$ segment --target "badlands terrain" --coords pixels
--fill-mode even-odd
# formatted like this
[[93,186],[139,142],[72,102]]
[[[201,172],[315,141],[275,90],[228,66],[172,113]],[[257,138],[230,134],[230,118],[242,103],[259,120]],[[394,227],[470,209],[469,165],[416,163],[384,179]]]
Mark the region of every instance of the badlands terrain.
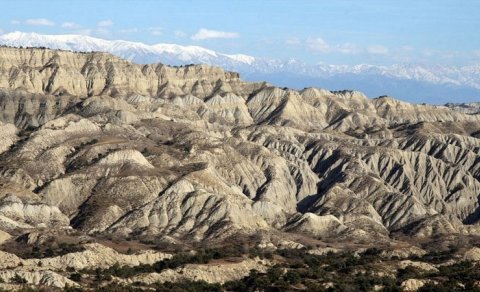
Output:
[[308,87],[301,91],[242,81],[238,73],[204,65],[172,67],[161,64],[137,65],[106,53],[77,53],[37,48],[0,47],[0,59],[0,283],[4,289],[87,289],[91,288],[118,291],[137,289],[208,291],[264,290],[269,291],[298,290],[321,291],[326,289],[346,291],[439,289],[449,283],[448,290],[475,290],[480,280],[476,263],[480,258],[480,204],[480,117],[477,104],[438,106],[410,104],[385,96],[372,99],[357,91],[331,91]]

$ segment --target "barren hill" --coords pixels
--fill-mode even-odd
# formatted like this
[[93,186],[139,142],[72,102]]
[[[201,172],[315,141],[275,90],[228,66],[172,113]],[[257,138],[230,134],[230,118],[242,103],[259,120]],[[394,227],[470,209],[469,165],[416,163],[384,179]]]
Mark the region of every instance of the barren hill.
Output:
[[220,240],[234,234],[300,233],[315,238],[353,239],[367,241],[387,240],[397,234],[426,238],[443,234],[475,234],[479,233],[480,155],[480,117],[455,111],[447,107],[409,104],[387,97],[371,99],[356,91],[331,92],[323,89],[309,88],[299,91],[242,81],[237,73],[203,65],[172,67],[161,65],[137,65],[105,53],[78,53],[40,49],[22,49],[1,47],[0,52],[0,130],[2,134],[0,145],[0,229],[13,236],[45,228],[57,230],[73,229],[94,236],[107,234],[127,238],[155,239],[165,237],[189,241]]

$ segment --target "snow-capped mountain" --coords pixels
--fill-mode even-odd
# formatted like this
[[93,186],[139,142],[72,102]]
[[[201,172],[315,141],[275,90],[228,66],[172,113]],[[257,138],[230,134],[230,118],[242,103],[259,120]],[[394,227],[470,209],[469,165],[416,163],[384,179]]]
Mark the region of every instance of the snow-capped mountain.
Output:
[[401,64],[389,66],[379,66],[364,64],[351,66],[347,65],[314,65],[293,59],[284,61],[276,59],[269,59],[240,54],[225,54],[197,46],[185,46],[174,44],[160,44],[150,45],[138,42],[119,40],[106,40],[83,35],[43,35],[35,33],[11,32],[0,36],[0,45],[31,47],[46,47],[56,49],[79,51],[99,51],[108,52],[137,63],[154,63],[159,62],[172,65],[182,65],[194,63],[203,63],[220,66],[226,69],[240,72],[248,80],[265,80],[276,85],[299,88],[313,86],[328,88],[333,90],[349,88],[361,90],[372,96],[388,94],[406,100],[414,102],[421,102],[440,103],[449,101],[453,102],[480,101],[480,66],[476,65],[462,67],[430,66],[414,64]]
[[35,33],[11,32],[0,36],[0,44],[11,46],[36,47],[46,47],[56,49],[90,52],[91,51],[99,51],[108,52],[126,59],[139,63],[145,63],[162,62],[174,65],[190,63],[214,63],[215,65],[228,64],[244,64],[249,65],[256,61],[254,57],[240,54],[236,55],[229,55],[220,53],[198,46],[184,46],[173,44],[162,44],[148,45],[143,43],[120,40],[106,40],[83,35],[42,35]]

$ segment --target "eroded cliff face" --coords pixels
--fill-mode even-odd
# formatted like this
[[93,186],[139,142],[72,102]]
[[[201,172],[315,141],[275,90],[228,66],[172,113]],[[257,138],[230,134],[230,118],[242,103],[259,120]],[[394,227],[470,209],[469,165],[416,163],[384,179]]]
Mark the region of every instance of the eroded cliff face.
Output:
[[3,138],[0,144],[0,230],[13,235],[38,228],[73,229],[93,235],[108,234],[126,238],[156,239],[166,236],[183,240],[218,240],[237,233],[264,234],[283,232],[300,233],[316,238],[352,239],[359,241],[386,240],[398,233],[416,237],[429,237],[441,234],[477,234],[479,226],[480,163],[479,116],[463,114],[445,107],[408,104],[389,97],[370,99],[356,91],[333,92],[312,88],[300,91],[276,88],[264,83],[247,83],[240,80],[238,74],[203,65],[176,68],[163,65],[136,65],[104,53],[84,54],[37,49],[0,48],[0,129]]
[[205,98],[215,92],[224,91],[237,91],[252,90],[256,86],[240,81],[238,73],[226,72],[221,68],[202,65],[195,65],[183,67],[171,67],[160,64],[150,65],[137,65],[105,53],[75,53],[71,52],[35,49],[20,49],[1,47],[0,52],[0,88],[21,89],[32,93],[51,94],[55,95],[64,94],[79,96],[87,96],[104,95],[117,96],[134,93],[149,96],[168,96],[183,95],[191,93],[200,98]]

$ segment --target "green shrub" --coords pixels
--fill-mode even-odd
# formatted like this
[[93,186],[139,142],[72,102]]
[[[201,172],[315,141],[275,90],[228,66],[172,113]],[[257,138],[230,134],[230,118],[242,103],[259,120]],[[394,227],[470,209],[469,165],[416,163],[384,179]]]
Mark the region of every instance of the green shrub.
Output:
[[73,273],[69,276],[69,280],[70,279],[73,281],[77,282],[81,281],[82,277],[83,276],[79,273]]
[[269,268],[267,272],[267,276],[270,281],[271,282],[275,282],[280,279],[283,275],[283,268],[277,265],[274,266]]
[[166,282],[162,284],[156,284],[155,289],[160,292],[178,292],[182,291],[189,292],[219,292],[223,291],[223,290],[220,284],[211,284],[204,281],[185,281],[183,282],[175,282],[177,283]]
[[414,278],[416,279],[423,278],[423,271],[416,268],[412,266],[408,266],[406,267],[398,270],[397,273],[397,278],[399,282],[403,282],[405,280]]
[[15,274],[15,276],[10,279],[11,284],[12,283],[19,284],[25,284],[29,282],[24,278],[19,275],[20,274]]
[[294,285],[299,283],[301,280],[300,274],[295,270],[289,270],[285,275],[285,280],[289,283]]

